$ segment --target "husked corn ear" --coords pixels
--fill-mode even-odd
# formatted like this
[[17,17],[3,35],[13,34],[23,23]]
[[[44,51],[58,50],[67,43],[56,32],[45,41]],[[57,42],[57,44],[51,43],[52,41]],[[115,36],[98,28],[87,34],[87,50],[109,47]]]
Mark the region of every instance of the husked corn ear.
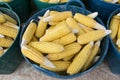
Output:
[[74,56],[75,55],[73,55],[63,58],[64,61],[68,61],[72,59]]
[[23,55],[35,62],[39,64],[44,65],[48,67],[55,68],[54,64],[49,60],[42,55],[41,53],[30,46],[24,46],[26,45],[22,46],[21,50]]
[[95,30],[91,28],[83,25],[79,23],[78,23],[81,28],[86,32],[89,32]]
[[50,42],[30,42],[29,45],[33,47],[43,53],[58,53],[63,51],[64,49],[65,48],[61,45],[56,43]]
[[92,50],[91,51],[91,52],[84,66],[82,70],[83,71],[90,67],[90,66],[94,60],[96,55],[97,55],[100,45],[100,41],[97,41],[94,45]]
[[19,30],[19,27],[15,24],[8,21],[6,21],[6,22],[2,24],[5,26],[6,26],[14,28]]
[[59,39],[53,41],[54,43],[63,44],[61,45],[66,45],[71,43],[75,41],[76,39],[76,37],[74,33],[70,33],[64,36]]
[[49,25],[56,25],[60,23],[61,22],[57,22],[53,21],[55,22],[51,21],[50,20]]
[[48,2],[50,0],[39,0],[43,2]]
[[60,22],[58,25],[54,26],[56,27],[51,30],[46,32],[45,35],[40,38],[40,41],[51,41],[62,37],[66,35],[71,32],[71,31],[67,25],[65,21]]
[[3,47],[10,47],[10,46],[13,42],[13,40],[4,38],[0,38],[0,46]]
[[68,0],[60,0],[60,3],[64,3],[69,1]]
[[17,25],[17,21],[13,18],[6,14],[2,14],[5,18],[6,20],[13,23]]
[[76,13],[74,16],[75,19],[80,23],[88,27],[89,27],[97,29],[104,29],[106,28],[102,25],[98,23],[93,19],[89,17],[79,13]]
[[87,16],[94,19],[95,18],[98,16],[98,12],[93,12],[95,13],[88,14]]
[[38,41],[38,39],[34,36],[33,36],[31,41],[33,42],[34,41]]
[[[35,36],[38,38],[42,37],[44,34],[47,27],[47,25],[48,23],[43,21],[42,18],[40,21],[39,19],[37,30],[36,28]],[[43,17],[44,18],[48,16],[49,16],[50,11],[48,10],[47,10]]]
[[70,65],[67,70],[67,73],[71,75],[78,73],[80,70],[81,72],[81,70],[85,63],[88,58],[89,54],[90,56],[90,51],[93,46],[93,42],[91,42],[85,46],[78,54],[73,60],[73,61]]
[[49,54],[47,57],[51,60],[59,60],[72,55],[76,54],[81,48],[80,44],[78,43],[71,43],[73,44],[68,44],[70,45],[65,46],[65,50],[59,53]]
[[115,18],[112,18],[110,25],[110,30],[112,30],[112,33],[110,35],[111,39],[114,39],[117,35],[118,30],[120,22],[120,20]]
[[4,52],[3,48],[1,46],[0,48],[0,56],[2,56]]
[[69,61],[51,61],[55,66],[57,68],[51,68],[43,65],[39,65],[42,67],[51,71],[57,72],[61,71],[65,71],[69,66],[71,62]]
[[60,0],[49,0],[49,3],[59,3]]
[[78,35],[80,35],[86,32],[84,32],[84,31],[78,24],[72,17],[70,17],[66,19],[66,22],[70,28],[71,28],[74,33],[75,33],[74,30],[77,30],[78,31]]
[[14,28],[9,27],[1,25],[0,26],[0,34],[3,34],[4,35],[12,38],[15,39],[18,32],[18,30]]
[[69,17],[72,17],[72,12],[70,11],[63,11],[65,12],[60,12],[56,14],[50,15],[50,16],[43,19],[45,22],[54,21],[55,21],[55,22],[64,20]]
[[111,30],[104,30],[100,29],[102,30],[97,30],[88,32],[79,36],[78,37],[77,41],[79,42],[77,43],[84,44],[89,43],[89,42],[98,40],[102,38],[111,33]]
[[26,44],[30,42],[36,30],[37,25],[35,24],[37,23],[31,22],[30,23],[25,31],[23,35],[22,40],[21,46]]
[[2,14],[1,12],[0,14],[0,23],[4,23],[6,20]]
[[61,12],[55,11],[50,11],[50,16],[58,13],[62,13]]

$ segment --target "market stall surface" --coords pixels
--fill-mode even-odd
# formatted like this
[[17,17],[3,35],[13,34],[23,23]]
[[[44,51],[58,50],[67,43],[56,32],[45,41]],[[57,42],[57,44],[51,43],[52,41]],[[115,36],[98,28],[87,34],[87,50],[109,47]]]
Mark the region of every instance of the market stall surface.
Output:
[[[0,75],[0,80],[58,80],[57,78],[53,78],[43,74],[44,73],[42,73],[38,71],[32,67],[28,63],[23,61],[21,65],[19,66],[15,72],[9,75]],[[118,75],[112,74],[109,69],[106,62],[105,62],[99,66],[94,70],[89,73],[79,77],[71,79],[67,79],[70,80],[120,80],[120,74]]]

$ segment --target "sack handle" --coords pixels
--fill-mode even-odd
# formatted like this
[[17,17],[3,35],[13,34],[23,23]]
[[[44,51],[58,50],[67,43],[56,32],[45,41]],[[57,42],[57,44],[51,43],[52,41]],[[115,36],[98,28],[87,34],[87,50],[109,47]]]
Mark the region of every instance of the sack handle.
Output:
[[[82,2],[79,0],[69,0],[66,4],[66,6],[71,5],[76,5],[74,6],[82,7],[84,9],[86,9],[83,3],[84,2]],[[78,6],[78,5],[79,5],[80,6]]]
[[9,6],[9,4],[4,2],[0,2],[0,6],[3,6],[11,10],[13,9]]

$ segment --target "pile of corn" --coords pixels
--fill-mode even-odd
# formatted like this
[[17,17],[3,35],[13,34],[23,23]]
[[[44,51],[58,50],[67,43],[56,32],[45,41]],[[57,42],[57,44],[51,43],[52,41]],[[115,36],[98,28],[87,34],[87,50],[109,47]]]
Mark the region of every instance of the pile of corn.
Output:
[[25,56],[36,63],[42,67],[51,71],[60,72],[60,71],[64,71],[68,74],[72,75],[82,71],[84,71],[90,67],[99,56],[97,57],[98,52],[100,48],[100,45],[102,38],[111,33],[111,30],[107,30],[100,24],[93,19],[94,18],[99,14],[97,12],[87,15],[88,16],[78,13],[77,12],[74,16],[71,11],[58,12],[56,11],[48,11],[50,10],[46,11],[42,18],[40,15],[39,18],[40,19],[37,25],[34,20],[31,21],[27,27],[22,37],[21,48],[21,50],[24,56]]
[[67,0],[40,0],[41,2],[52,3],[64,3],[69,1]]
[[103,1],[115,4],[120,4],[120,0],[105,0]]
[[0,56],[4,54],[9,47],[11,46],[14,41],[14,39],[15,39],[18,32],[19,28],[17,25],[16,19],[15,21],[12,17],[11,17],[8,15],[4,13],[0,12]]
[[111,35],[110,33],[111,38],[116,45],[119,51],[120,51],[120,13],[118,13],[118,14],[113,16],[110,23],[110,28],[112,31]]

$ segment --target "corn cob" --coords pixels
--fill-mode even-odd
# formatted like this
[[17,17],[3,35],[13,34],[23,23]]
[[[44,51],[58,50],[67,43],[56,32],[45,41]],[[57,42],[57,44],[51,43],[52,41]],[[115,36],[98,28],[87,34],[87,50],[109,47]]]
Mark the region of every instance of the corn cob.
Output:
[[60,0],[60,3],[64,3],[69,1],[68,0]]
[[36,30],[37,25],[35,24],[37,23],[31,22],[30,23],[25,31],[23,35],[22,40],[21,46],[24,45],[25,45],[30,42]]
[[113,17],[110,24],[110,30],[112,30],[112,33],[110,35],[113,40],[117,35],[118,29],[120,23],[119,22],[120,20]]
[[78,40],[77,38],[78,43],[83,44],[89,43],[89,42],[98,40],[102,38],[111,33],[111,30],[97,30],[89,32],[88,32],[82,35],[78,36]]
[[16,25],[8,21],[6,21],[6,22],[2,24],[5,26],[6,26],[14,28],[19,30],[19,27]]
[[49,2],[49,0],[39,0],[42,2]]
[[74,43],[67,45],[66,47],[65,45],[65,50],[64,51],[59,53],[49,54],[47,57],[51,60],[59,60],[72,55],[76,54],[81,48],[82,47],[78,44],[80,43]]
[[0,34],[3,34],[4,35],[12,38],[15,39],[18,32],[18,30],[13,28],[1,25],[0,26]]
[[78,30],[77,33],[78,31],[78,35],[80,35],[86,32],[83,31],[85,30],[82,30],[81,26],[80,28],[77,22],[71,17],[70,17],[66,19],[66,22],[70,28],[71,28],[74,33],[75,33],[74,30]]
[[64,61],[68,61],[72,59],[74,56],[75,55],[73,55],[63,58]]
[[96,55],[97,55],[100,45],[100,41],[97,41],[94,46],[86,62],[82,70],[83,71],[85,71],[91,64],[94,60]]
[[58,13],[62,13],[61,12],[55,11],[50,11],[50,16]]
[[75,41],[76,39],[76,37],[74,33],[69,33],[69,34],[64,36],[59,39],[52,41],[55,43],[61,44],[62,45],[66,45],[71,43]]
[[90,51],[93,46],[93,42],[91,42],[85,46],[78,54],[73,60],[73,61],[70,65],[67,70],[67,73],[71,75],[78,73],[80,70],[81,72],[81,70],[85,63],[88,58],[89,54],[90,56]]
[[58,53],[63,51],[64,49],[65,48],[61,45],[56,43],[50,42],[30,42],[29,45],[33,47],[43,53]]
[[[47,25],[48,23],[43,21],[42,18],[40,21],[39,19],[37,30],[36,28],[35,36],[38,38],[42,37],[44,34],[47,27]],[[47,10],[44,15],[43,18],[47,17],[48,15],[49,17],[49,12],[51,11]]]
[[95,18],[98,16],[98,12],[93,12],[95,13],[88,14],[87,16],[94,19]]
[[69,17],[72,17],[72,12],[70,11],[63,11],[65,12],[60,12],[56,14],[50,15],[50,16],[43,19],[45,22],[53,21],[58,22],[64,20]]
[[0,56],[2,56],[4,52],[3,48],[1,46],[0,48]]
[[79,23],[78,23],[80,27],[85,31],[83,32],[89,32],[95,30],[91,28],[83,25]]
[[57,67],[55,68],[51,68],[43,65],[39,65],[42,67],[51,71],[57,72],[61,71],[65,71],[69,66],[71,62],[69,61],[52,61],[52,63]]
[[0,38],[4,38],[5,36],[1,34],[0,33]]
[[61,22],[54,22],[56,21],[53,22],[51,21],[47,24],[52,25],[56,25],[60,23]]
[[88,27],[89,27],[97,29],[104,29],[106,28],[102,25],[98,23],[93,19],[89,17],[79,13],[76,13],[74,16],[75,19],[80,23]]
[[0,23],[4,23],[6,20],[2,14],[1,12],[0,14]]
[[13,42],[13,40],[4,38],[0,38],[0,46],[3,47],[10,47],[10,46]]
[[17,25],[17,21],[13,18],[6,14],[2,14],[5,18],[6,20]]
[[43,56],[40,52],[29,46],[24,46],[26,45],[22,46],[21,50],[23,55],[35,62],[39,64],[40,64],[44,65],[48,67],[55,68],[54,64],[49,60]]
[[57,39],[66,35],[71,32],[70,31],[70,30],[65,21],[60,22],[57,26],[56,24],[56,27],[51,30],[46,32],[44,36],[40,38],[40,41],[51,41]]
[[49,0],[49,3],[59,3],[61,1],[59,0]]

